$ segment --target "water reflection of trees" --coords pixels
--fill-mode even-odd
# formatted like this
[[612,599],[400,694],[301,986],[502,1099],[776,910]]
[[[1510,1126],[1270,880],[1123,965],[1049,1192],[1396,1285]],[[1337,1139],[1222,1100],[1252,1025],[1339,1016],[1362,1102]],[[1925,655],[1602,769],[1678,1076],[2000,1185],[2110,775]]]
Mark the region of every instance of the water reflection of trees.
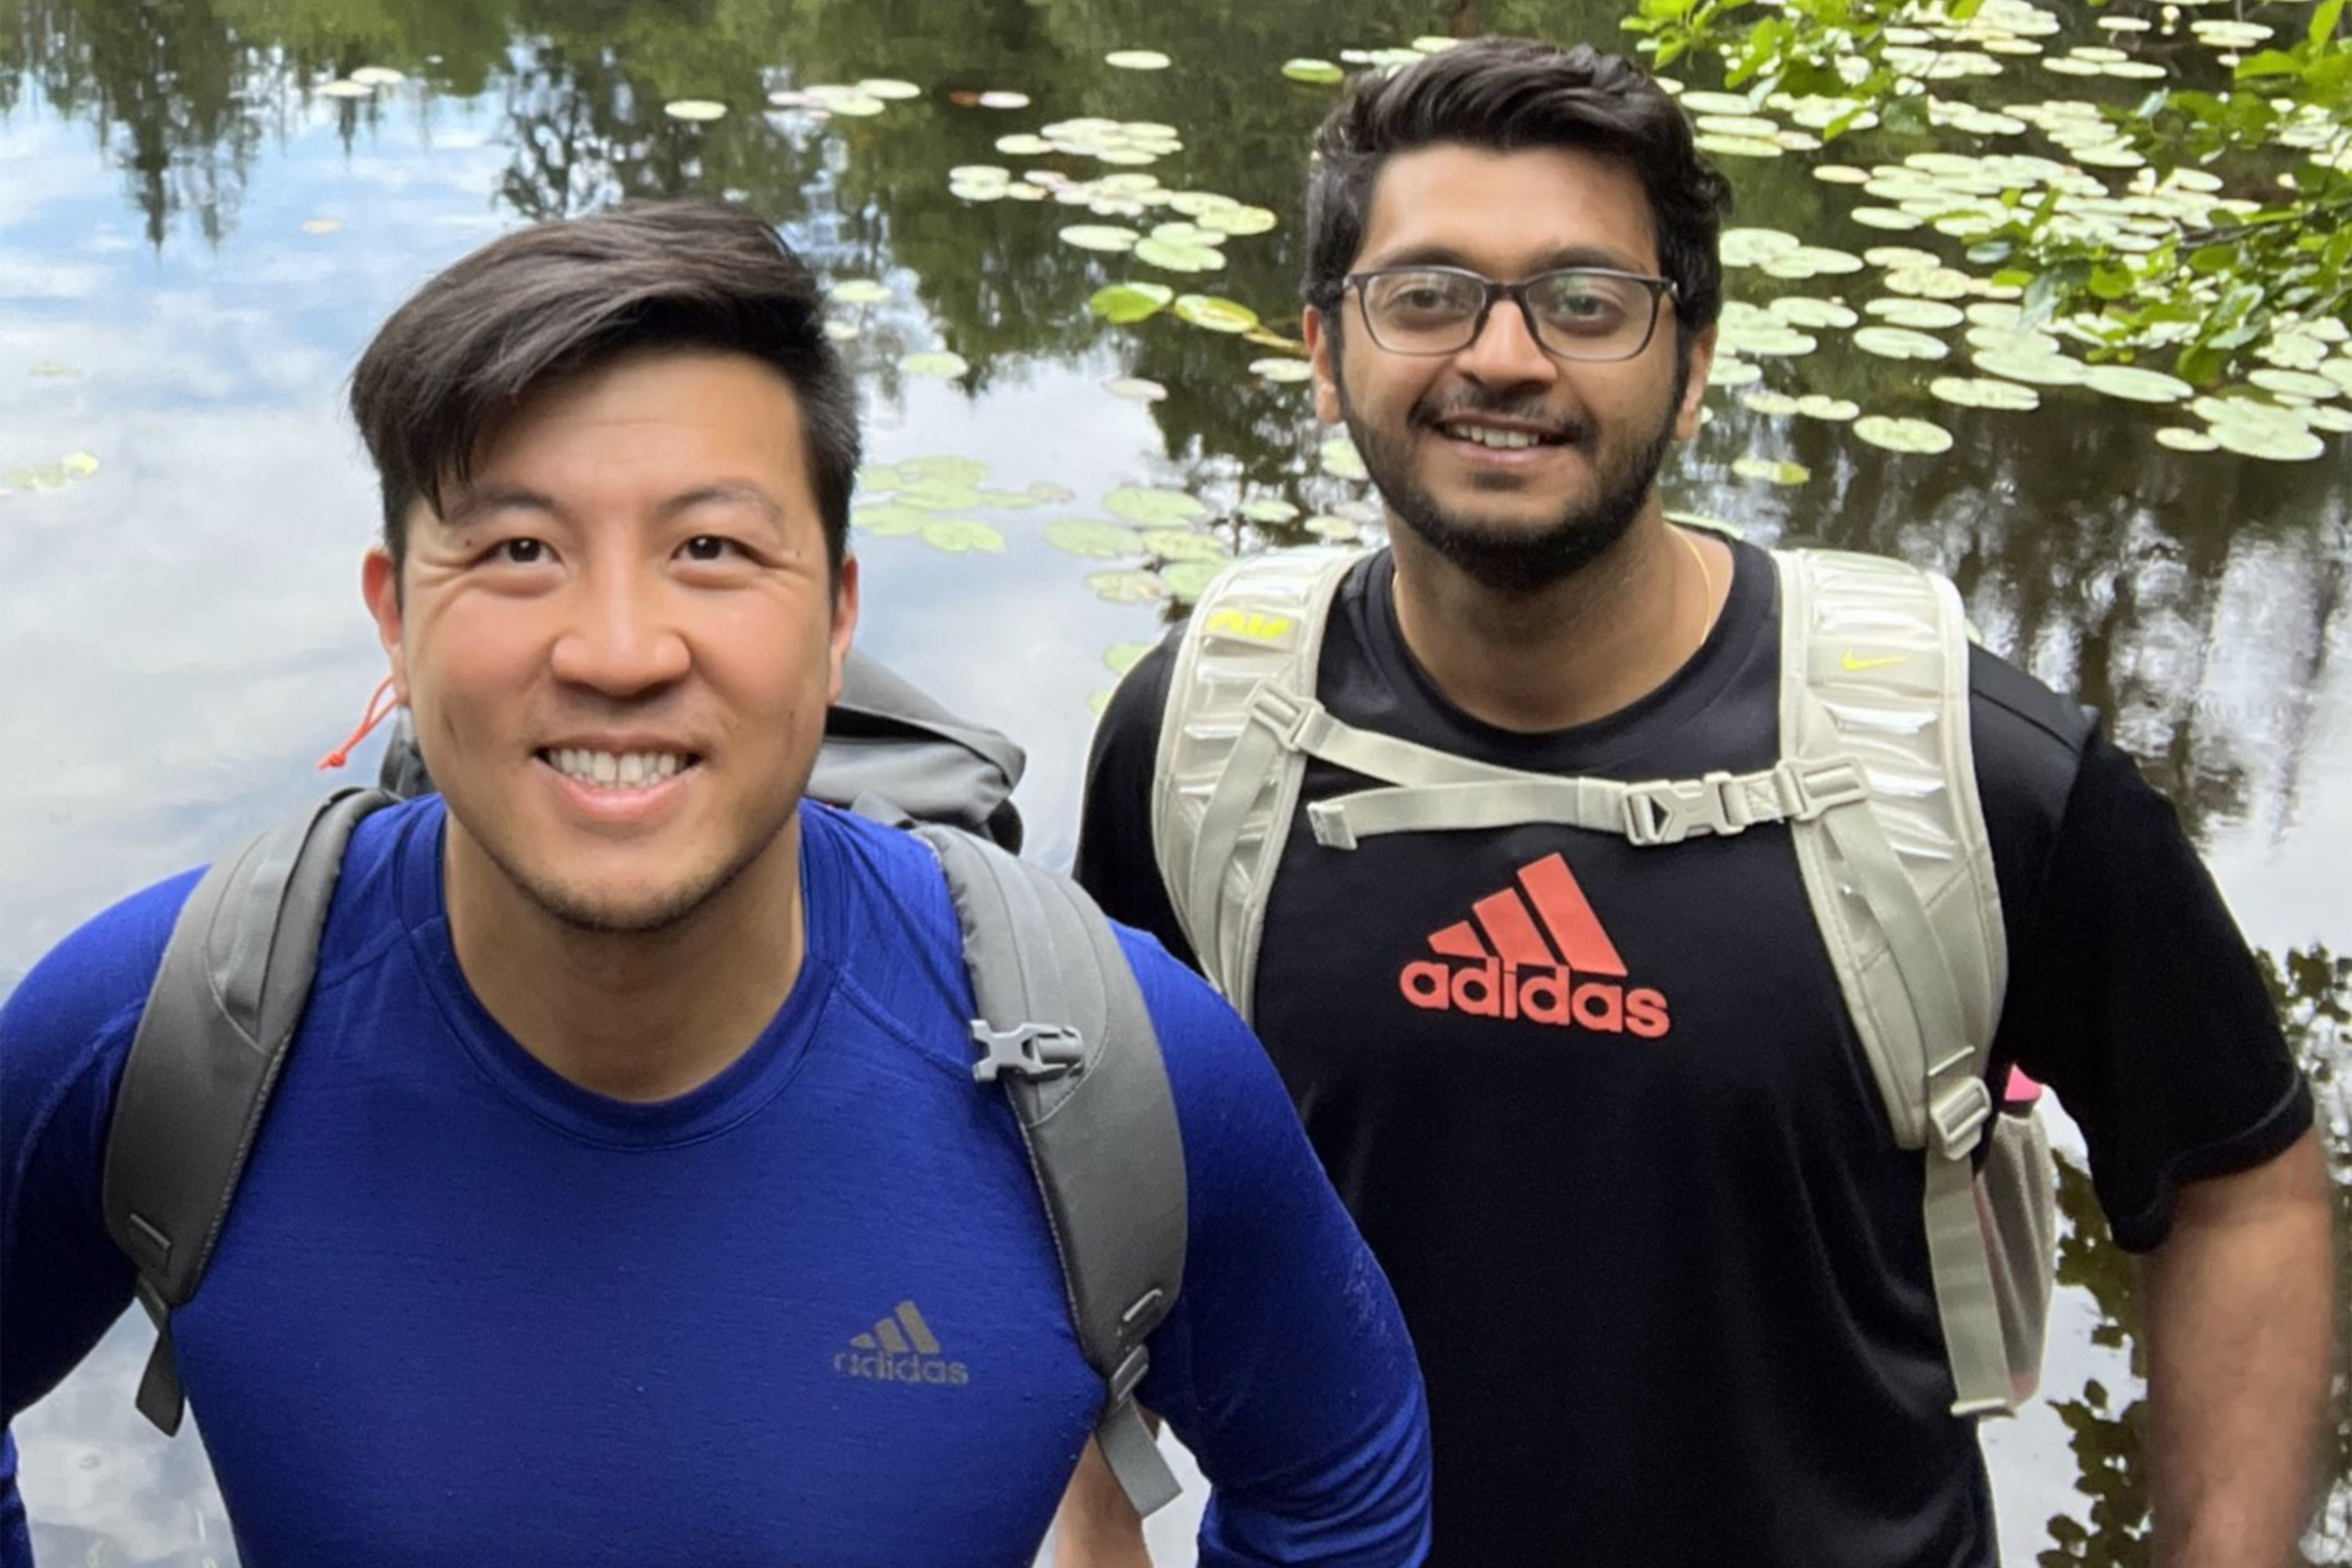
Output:
[[[2048,1521],[2051,1547],[2040,1554],[2042,1568],[2088,1563],[2106,1568],[2144,1568],[2150,1563],[2145,1400],[2092,1382],[2074,1397],[2053,1401],[2068,1431],[2078,1470],[2076,1508]],[[2336,1184],[2337,1300],[2352,1299],[2352,960],[2319,947],[2261,958],[2291,1040],[2309,1072]],[[2135,1375],[2145,1375],[2137,1270],[2126,1257],[2104,1242],[2105,1227],[2088,1174],[2062,1161],[2061,1204],[2071,1224],[2060,1255],[2059,1279],[2089,1291],[2099,1313],[2094,1342],[2126,1352]],[[2305,1550],[2315,1568],[2352,1566],[2352,1407],[2339,1397],[2327,1432],[2324,1473],[2333,1479]]]

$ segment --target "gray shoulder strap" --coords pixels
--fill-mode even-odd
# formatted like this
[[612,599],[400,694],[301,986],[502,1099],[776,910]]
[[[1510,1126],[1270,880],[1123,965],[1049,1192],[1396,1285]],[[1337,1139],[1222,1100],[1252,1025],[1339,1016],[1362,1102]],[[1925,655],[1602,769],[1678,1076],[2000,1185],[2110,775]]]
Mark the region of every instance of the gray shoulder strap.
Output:
[[1187,1184],[1176,1114],[1155,1030],[1133,974],[1106,919],[1076,885],[960,831],[918,826],[943,866],[961,926],[975,1003],[976,1079],[1003,1085],[1015,1110],[1061,1261],[1074,1325],[1085,1357],[1107,1383],[1095,1436],[1114,1474],[1140,1515],[1171,1501],[1179,1489],[1132,1397],[1149,1365],[1148,1338],[1170,1311],[1181,1287],[1187,1240]]
[[350,833],[358,820],[393,798],[378,791],[340,791],[258,837],[205,873],[178,917],[146,1002],[118,1092],[105,1156],[101,1203],[110,1234],[138,1268],[138,1296],[157,1326],[158,1339],[138,1395],[139,1410],[166,1433],[176,1432],[185,1407],[172,1348],[168,1312],[191,1298],[208,1262],[309,994],[319,942]]
[[1245,1018],[1250,1015],[1257,947],[1268,892],[1294,811],[1304,766],[1293,730],[1300,719],[1320,710],[1313,697],[1323,635],[1337,588],[1361,552],[1317,550],[1250,557],[1228,568],[1207,588],[1192,615],[1174,659],[1156,756],[1151,820],[1154,852],[1168,895],[1203,972]]

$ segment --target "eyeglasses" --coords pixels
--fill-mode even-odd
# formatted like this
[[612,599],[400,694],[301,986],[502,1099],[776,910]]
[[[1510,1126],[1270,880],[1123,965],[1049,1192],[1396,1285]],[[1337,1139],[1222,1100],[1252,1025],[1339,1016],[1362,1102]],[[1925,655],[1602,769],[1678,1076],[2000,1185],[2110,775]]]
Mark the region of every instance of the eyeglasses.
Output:
[[1379,347],[1400,354],[1433,355],[1455,353],[1476,342],[1497,299],[1507,299],[1518,305],[1531,336],[1545,351],[1562,359],[1592,362],[1622,361],[1641,354],[1654,335],[1660,299],[1675,297],[1675,284],[1662,278],[1601,268],[1569,268],[1542,272],[1514,282],[1499,281],[1464,268],[1436,265],[1380,268],[1347,275],[1342,285],[1355,288],[1367,330]]

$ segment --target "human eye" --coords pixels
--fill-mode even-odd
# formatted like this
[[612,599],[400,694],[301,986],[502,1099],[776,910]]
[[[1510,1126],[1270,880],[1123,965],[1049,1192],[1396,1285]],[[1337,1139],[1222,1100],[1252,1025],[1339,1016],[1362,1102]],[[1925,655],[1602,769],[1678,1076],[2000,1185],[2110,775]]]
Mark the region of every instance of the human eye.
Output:
[[552,559],[552,553],[545,540],[529,536],[512,536],[493,541],[482,552],[480,559],[492,565],[527,567],[543,564]]
[[1600,275],[1570,272],[1551,275],[1531,292],[1538,311],[1548,324],[1584,336],[1604,336],[1622,329],[1634,313],[1628,295],[1635,287],[1621,279]]
[[1402,322],[1437,322],[1455,320],[1475,310],[1475,291],[1465,279],[1441,271],[1392,273],[1382,279],[1377,301],[1379,309],[1391,319]]
[[698,563],[716,563],[741,554],[740,547],[733,541],[719,534],[703,533],[691,536],[680,546],[679,553],[686,560]]

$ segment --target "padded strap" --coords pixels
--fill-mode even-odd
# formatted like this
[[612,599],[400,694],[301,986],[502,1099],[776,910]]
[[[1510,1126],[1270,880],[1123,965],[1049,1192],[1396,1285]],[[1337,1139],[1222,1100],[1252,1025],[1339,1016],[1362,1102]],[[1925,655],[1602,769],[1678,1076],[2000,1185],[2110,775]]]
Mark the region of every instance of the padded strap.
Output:
[[193,1296],[211,1257],[308,997],[320,937],[350,833],[360,819],[393,799],[382,791],[344,790],[284,821],[208,868],[182,909],[149,993],[118,1091],[105,1155],[101,1204],[110,1234],[138,1268],[138,1296],[158,1328],[158,1340],[138,1396],[140,1411],[167,1434],[176,1432],[185,1409],[169,1332],[169,1313]]
[[1056,1246],[1080,1349],[1107,1385],[1095,1432],[1105,1458],[1139,1513],[1147,1515],[1174,1499],[1180,1489],[1134,1404],[1134,1392],[1150,1367],[1148,1339],[1171,1310],[1180,1289],[1187,1239],[1186,1173],[1175,1110],[1153,1025],[1116,936],[1096,906],[1075,884],[961,831],[928,826],[914,829],[940,859],[957,911],[977,1011],[971,1032],[983,1049],[974,1077],[1003,1085],[1015,1112]]

